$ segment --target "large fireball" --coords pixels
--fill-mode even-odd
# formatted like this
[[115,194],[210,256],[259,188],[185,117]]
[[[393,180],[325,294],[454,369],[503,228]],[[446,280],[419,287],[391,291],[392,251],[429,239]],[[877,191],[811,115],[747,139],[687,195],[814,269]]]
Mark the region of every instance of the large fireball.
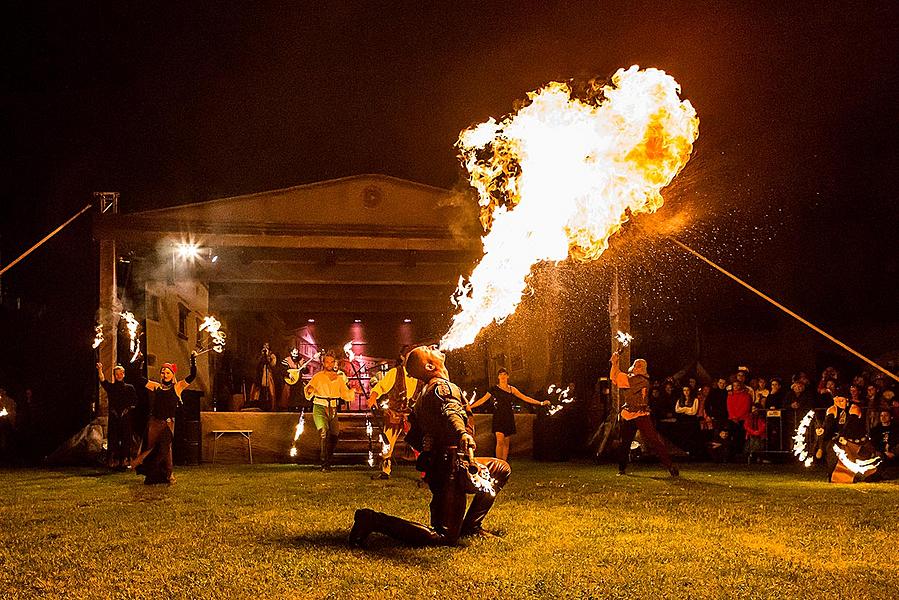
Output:
[[554,82],[529,95],[530,104],[499,122],[492,119],[462,132],[458,142],[460,157],[479,196],[482,224],[487,232],[483,239],[484,255],[467,281],[461,281],[453,300],[460,309],[440,345],[445,350],[463,347],[473,342],[478,333],[491,322],[500,322],[515,310],[527,287],[526,280],[534,265],[542,261],[561,261],[570,256],[579,261],[595,260],[607,249],[609,237],[618,231],[631,213],[654,212],[662,205],[661,191],[686,164],[698,134],[698,116],[689,101],[679,99],[679,84],[662,70],[633,67],[616,72],[610,85],[604,86],[594,103],[573,98],[568,84]]

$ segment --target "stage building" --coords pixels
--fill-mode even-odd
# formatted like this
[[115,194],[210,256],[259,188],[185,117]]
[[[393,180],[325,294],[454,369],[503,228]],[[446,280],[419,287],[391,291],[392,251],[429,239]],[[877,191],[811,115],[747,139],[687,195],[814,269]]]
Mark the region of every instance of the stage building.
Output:
[[[264,343],[280,360],[295,346],[307,358],[323,347],[340,352],[349,341],[357,360],[341,364],[359,391],[353,410],[362,411],[370,377],[406,343],[436,342],[447,329],[454,310],[450,298],[461,276],[469,273],[482,254],[476,200],[464,194],[386,176],[362,175],[289,188],[130,214],[98,215],[94,230],[100,246],[100,315],[107,325],[116,325],[120,311],[132,311],[141,323],[145,372],[154,379],[162,362],[177,362],[179,378],[187,373],[189,352],[209,344],[199,325],[208,314],[219,319],[228,338],[224,353],[207,352],[198,358],[199,375],[192,387],[202,395],[197,402],[203,414],[198,450],[210,461],[213,429],[251,429],[255,461],[286,461],[297,414],[241,416],[241,409],[270,409],[251,390]],[[561,380],[559,327],[554,327],[561,301],[553,290],[554,268],[548,267],[534,275],[544,293],[528,302],[503,327],[494,327],[469,348],[451,355],[451,374],[462,387],[480,393],[496,381],[496,369],[506,366],[518,388],[532,392]],[[101,359],[106,365],[131,360],[122,334],[101,347]],[[241,447],[223,448],[220,440],[218,461],[241,453]],[[317,437],[307,445],[312,453],[318,438],[310,419],[304,435]],[[242,420],[258,422],[258,426],[241,425]]]

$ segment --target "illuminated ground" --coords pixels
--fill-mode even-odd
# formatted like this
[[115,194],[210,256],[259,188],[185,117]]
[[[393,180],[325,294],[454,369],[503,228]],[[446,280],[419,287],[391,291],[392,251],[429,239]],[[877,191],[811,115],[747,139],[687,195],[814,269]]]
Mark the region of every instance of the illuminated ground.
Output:
[[131,474],[105,474],[96,470],[0,471],[0,598],[346,598],[491,597],[530,598],[576,597],[707,598],[889,598],[899,589],[898,484],[888,483],[838,487],[823,482],[817,473],[788,467],[683,465],[681,478],[673,481],[656,466],[637,466],[631,476],[619,479],[611,466],[516,462],[512,479],[486,523],[502,536],[493,540],[478,539],[460,548],[409,549],[377,537],[366,551],[348,547],[345,540],[355,507],[368,506],[413,518],[424,518],[428,492],[416,487],[412,469],[403,470],[390,482],[370,482],[368,472],[346,469],[327,474],[285,465],[179,468],[174,487],[145,487]]

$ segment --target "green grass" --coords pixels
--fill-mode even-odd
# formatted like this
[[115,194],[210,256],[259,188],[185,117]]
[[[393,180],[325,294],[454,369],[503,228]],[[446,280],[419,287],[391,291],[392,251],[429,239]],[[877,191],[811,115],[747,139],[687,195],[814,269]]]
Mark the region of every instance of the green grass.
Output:
[[408,549],[386,538],[373,536],[367,551],[349,547],[345,541],[356,507],[368,507],[419,520],[425,519],[429,491],[415,487],[415,471],[401,467],[390,482],[369,481],[370,471],[343,469],[327,474],[291,465],[217,466],[176,469],[177,483],[171,487],[143,486],[138,477],[127,473],[109,474],[93,469],[0,471],[0,598],[551,598],[895,598],[899,589],[899,518],[896,483],[833,486],[818,473],[790,467],[683,465],[681,479],[669,479],[658,466],[636,466],[629,477],[615,477],[615,467],[514,461],[512,479],[484,524],[501,535],[499,539],[475,539],[458,548]]

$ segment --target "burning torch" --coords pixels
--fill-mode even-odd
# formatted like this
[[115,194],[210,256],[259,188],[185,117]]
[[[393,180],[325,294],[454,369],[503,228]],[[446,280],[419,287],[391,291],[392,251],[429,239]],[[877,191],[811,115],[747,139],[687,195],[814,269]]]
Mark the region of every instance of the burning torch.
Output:
[[209,341],[205,347],[197,351],[197,356],[212,351],[218,353],[222,353],[226,342],[226,336],[225,332],[221,331],[221,323],[212,315],[205,317],[199,329],[199,332],[207,331],[209,335]]

